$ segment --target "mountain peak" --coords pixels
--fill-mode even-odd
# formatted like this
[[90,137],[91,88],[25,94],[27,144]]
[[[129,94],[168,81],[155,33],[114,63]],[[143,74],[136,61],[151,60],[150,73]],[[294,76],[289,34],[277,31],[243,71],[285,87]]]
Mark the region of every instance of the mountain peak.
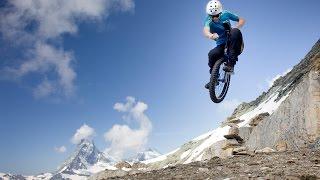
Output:
[[110,164],[114,163],[113,159],[110,156],[106,157],[106,155],[98,150],[93,141],[94,140],[83,139],[77,146],[77,148],[75,152],[70,156],[68,160],[64,162],[62,166],[59,168],[58,173],[71,174],[76,174],[81,170],[87,170],[91,167],[94,166],[99,163],[100,164]]

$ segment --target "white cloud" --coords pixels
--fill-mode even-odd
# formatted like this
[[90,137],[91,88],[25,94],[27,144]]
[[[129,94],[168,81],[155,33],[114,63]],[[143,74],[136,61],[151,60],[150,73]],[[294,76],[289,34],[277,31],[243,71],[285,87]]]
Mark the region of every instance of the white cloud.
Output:
[[148,108],[148,105],[143,102],[136,102],[134,97],[127,97],[127,101],[125,104],[121,103],[117,103],[114,105],[114,109],[120,112],[126,113],[123,119],[128,120],[134,120],[139,124],[139,128],[135,129],[130,128],[128,125],[115,125],[108,131],[104,135],[106,141],[111,143],[110,148],[106,149],[106,153],[108,153],[117,158],[121,159],[126,153],[131,152],[137,152],[144,148],[148,141],[148,137],[152,129],[152,124],[145,112]]
[[114,109],[120,112],[126,112],[130,110],[134,104],[135,102],[135,98],[130,96],[129,96],[126,98],[127,102],[125,104],[121,103],[117,103],[114,105]]
[[271,80],[269,79],[266,80],[269,86],[269,88],[272,87],[274,82],[281,77],[283,77],[284,76],[292,70],[292,68],[287,69],[285,72],[284,72],[280,74],[278,74],[273,78]]
[[[78,23],[85,21],[92,21],[97,22],[108,16],[112,11],[131,11],[135,8],[133,0],[68,0],[64,1],[60,0],[8,0],[5,7],[0,7],[0,33],[4,39],[8,41],[11,47],[13,44],[18,49],[23,50],[25,57],[22,62],[13,66],[7,67],[2,70],[1,74],[12,79],[21,78],[32,73],[38,73],[43,77],[43,81],[34,90],[34,94],[36,98],[54,95],[62,95],[66,97],[72,96],[75,92],[75,86],[76,72],[72,66],[75,61],[71,51],[65,51],[62,47],[63,34],[74,34],[78,32]],[[47,75],[54,72],[57,77],[47,79]]]
[[218,103],[217,109],[218,113],[222,115],[226,115],[224,116],[230,115],[241,102],[237,99],[233,99],[229,100],[225,100],[219,104]]
[[81,140],[86,139],[92,139],[92,137],[96,134],[94,129],[89,126],[85,124],[83,125],[78,129],[77,130],[75,134],[73,136],[71,140],[72,143],[77,144],[81,142]]
[[58,153],[65,153],[67,150],[65,146],[60,146],[62,147],[55,147],[54,150]]

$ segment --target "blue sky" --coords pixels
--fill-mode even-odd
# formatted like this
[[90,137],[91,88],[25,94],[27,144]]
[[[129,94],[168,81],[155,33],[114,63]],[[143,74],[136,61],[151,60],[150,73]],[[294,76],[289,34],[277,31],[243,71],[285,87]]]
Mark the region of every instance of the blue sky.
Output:
[[[123,113],[113,107],[115,103],[126,103],[126,97],[131,96],[146,104],[149,108],[143,110],[142,114],[147,116],[153,127],[148,136],[147,147],[153,147],[164,153],[173,150],[185,142],[218,126],[239,102],[252,100],[268,87],[268,81],[297,64],[319,38],[320,23],[317,19],[320,4],[319,0],[302,1],[292,0],[274,1],[234,1],[226,0],[222,1],[224,8],[239,15],[248,21],[242,29],[245,42],[245,49],[236,67],[235,74],[224,104],[212,104],[204,85],[208,81],[207,52],[215,46],[214,42],[204,38],[202,34],[203,22],[206,16],[204,9],[207,1],[161,1],[123,0],[113,6],[102,8],[96,5],[104,4],[105,0],[95,0],[87,10],[78,14],[79,9],[65,8],[74,12],[67,16],[73,18],[72,24],[64,23],[63,16],[58,22],[44,21],[50,23],[43,25],[35,19],[23,19],[17,22],[26,21],[29,25],[19,29],[19,33],[10,37],[9,28],[17,28],[4,20],[9,15],[1,11],[2,18],[0,22],[0,68],[1,72],[0,91],[0,141],[2,145],[0,151],[0,172],[31,174],[54,170],[71,153],[75,146],[71,141],[78,128],[85,124],[94,129],[94,134],[90,134],[101,151],[109,147],[111,143],[105,141],[104,134],[116,124],[126,124],[134,129],[139,127],[139,121],[127,121],[122,119]],[[22,73],[21,64],[37,59],[40,61],[51,49],[52,62],[44,62],[52,65]],[[56,152],[55,147],[65,146],[67,150],[63,153]],[[5,3],[0,3],[2,10],[6,7]],[[17,3],[20,8],[29,8]]]

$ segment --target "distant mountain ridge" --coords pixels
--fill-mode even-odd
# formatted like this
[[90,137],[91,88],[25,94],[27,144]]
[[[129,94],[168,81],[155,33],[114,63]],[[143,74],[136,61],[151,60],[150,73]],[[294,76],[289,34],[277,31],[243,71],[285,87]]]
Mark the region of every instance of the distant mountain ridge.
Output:
[[144,161],[155,158],[162,155],[162,154],[157,151],[157,150],[150,148],[149,148],[145,150],[137,153],[136,155],[128,159],[127,160],[127,161],[134,162],[139,162]]
[[[48,179],[52,180],[75,179],[86,179],[93,174],[97,173],[106,169],[113,170],[118,169],[114,165],[118,162],[111,156],[98,150],[93,141],[84,139],[78,144],[76,149],[72,155],[58,168],[58,170],[52,173],[46,173],[34,176],[13,175],[11,174],[0,173],[0,180],[48,180]],[[158,152],[150,148],[146,150],[138,153],[130,160],[134,161],[138,161],[141,159],[146,160],[150,158],[153,158],[159,155]]]

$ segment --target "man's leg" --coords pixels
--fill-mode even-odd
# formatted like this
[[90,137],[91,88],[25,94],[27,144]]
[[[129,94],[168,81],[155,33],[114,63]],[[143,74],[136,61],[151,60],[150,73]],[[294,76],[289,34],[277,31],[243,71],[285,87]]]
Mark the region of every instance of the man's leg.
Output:
[[208,66],[210,67],[210,71],[209,71],[211,75],[212,68],[217,60],[222,57],[223,57],[224,53],[224,51],[225,45],[223,44],[224,45],[219,45],[213,49],[208,53],[208,60],[209,58]]
[[[219,58],[223,57],[224,53],[224,51],[225,45],[223,44],[224,45],[219,45],[213,49],[208,53],[208,58],[209,60],[208,65],[210,68],[209,72],[211,75],[212,69],[215,63]],[[209,89],[209,84],[208,82],[205,86],[206,89]]]
[[233,67],[235,65],[237,60],[238,60],[238,56],[241,54],[241,50],[243,42],[242,34],[240,30],[236,28],[233,28],[231,31],[230,41],[229,48],[229,54],[231,62],[230,62]]

